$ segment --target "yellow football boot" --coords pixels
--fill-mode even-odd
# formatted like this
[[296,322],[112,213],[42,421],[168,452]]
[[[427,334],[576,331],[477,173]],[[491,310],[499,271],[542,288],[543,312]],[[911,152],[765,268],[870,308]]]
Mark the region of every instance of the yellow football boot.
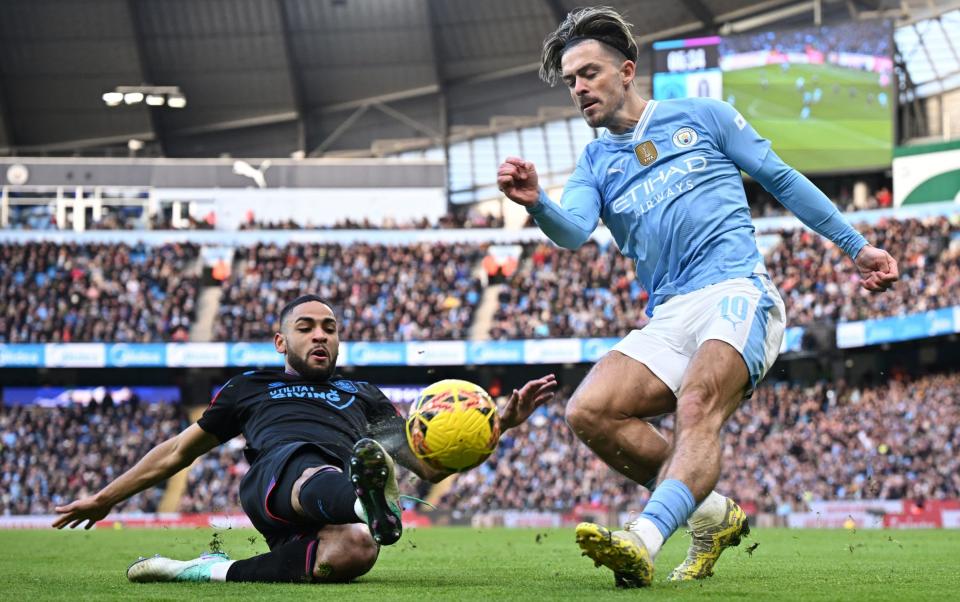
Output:
[[576,540],[585,555],[591,558],[597,567],[604,566],[614,572],[617,587],[630,588],[649,586],[652,581],[654,567],[648,550],[637,534],[627,531],[611,531],[604,527],[591,523],[578,524],[576,531]]
[[685,581],[702,579],[712,575],[714,566],[724,549],[739,545],[742,537],[747,536],[750,530],[747,516],[740,506],[728,497],[724,519],[716,525],[699,531],[691,531],[692,541],[685,561],[673,570],[668,577],[668,581]]

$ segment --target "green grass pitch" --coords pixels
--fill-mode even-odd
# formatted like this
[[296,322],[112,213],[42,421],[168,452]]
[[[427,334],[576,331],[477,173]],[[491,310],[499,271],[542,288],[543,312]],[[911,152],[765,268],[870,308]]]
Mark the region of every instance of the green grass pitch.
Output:
[[[355,583],[343,585],[207,584],[130,584],[125,579],[125,566],[139,555],[161,554],[184,559],[194,557],[210,546],[213,529],[183,530],[5,531],[0,534],[0,571],[4,584],[3,600],[79,600],[221,600],[230,599],[284,600],[306,597],[358,600],[486,600],[623,599],[690,600],[694,599],[793,600],[941,600],[954,598],[959,581],[955,560],[960,557],[960,538],[954,530],[874,531],[756,529],[742,545],[724,553],[714,577],[701,582],[674,584],[664,581],[671,568],[682,559],[689,539],[680,533],[670,540],[658,560],[654,587],[647,591],[615,590],[610,572],[594,568],[590,560],[580,557],[571,529],[531,530],[435,528],[408,531],[399,543],[383,550],[376,568]],[[219,534],[223,549],[238,559],[267,550],[259,535],[250,530],[227,530]]]
[[[893,116],[892,105],[896,100],[891,87],[880,87],[877,74],[828,65],[792,65],[785,73],[777,66],[757,67],[723,73],[723,92],[725,100],[733,97],[735,107],[762,135],[772,141],[774,150],[789,164],[803,172],[833,172],[861,168],[889,166],[892,159]],[[805,120],[800,119],[804,94],[795,87],[798,76],[806,80],[803,90],[812,92],[816,87],[821,89],[821,101],[812,105],[810,117]],[[877,99],[882,91],[887,94],[887,103],[884,107]],[[766,89],[760,84],[766,79]]]

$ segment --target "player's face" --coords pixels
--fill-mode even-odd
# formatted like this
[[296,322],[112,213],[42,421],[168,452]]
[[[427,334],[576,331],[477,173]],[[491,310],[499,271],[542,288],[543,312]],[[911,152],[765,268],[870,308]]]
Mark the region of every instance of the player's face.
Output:
[[339,345],[338,325],[334,314],[330,307],[317,301],[311,301],[295,307],[287,317],[285,323],[281,325],[281,332],[275,335],[275,344],[277,351],[285,355],[287,366],[305,379],[321,381],[328,379],[335,371]]
[[587,123],[592,127],[607,127],[613,120],[618,111],[624,106],[627,87],[632,79],[627,80],[624,76],[632,76],[632,71],[626,75],[623,69],[626,60],[618,61],[614,54],[598,41],[590,40],[578,44],[565,52],[561,60],[562,78],[579,110]]

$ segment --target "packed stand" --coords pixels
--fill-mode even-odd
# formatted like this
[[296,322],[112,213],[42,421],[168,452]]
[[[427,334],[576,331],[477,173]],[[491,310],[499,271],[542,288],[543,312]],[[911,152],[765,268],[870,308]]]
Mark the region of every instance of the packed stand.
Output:
[[215,331],[216,341],[250,341],[271,340],[276,329],[276,319],[283,305],[300,294],[315,293],[328,300],[338,312],[341,340],[360,341],[464,340],[468,338],[474,311],[481,298],[482,282],[473,272],[485,253],[486,245],[425,242],[402,246],[362,243],[346,244],[292,243],[281,247],[262,243],[237,251],[238,268],[224,284]]
[[723,475],[717,489],[756,504],[761,511],[782,513],[805,510],[808,501],[854,499],[936,499],[960,497],[960,377],[960,373],[894,380],[878,386],[851,387],[840,384],[824,384],[808,387],[777,385],[764,386],[732,416],[726,431]]
[[242,512],[239,500],[239,484],[250,467],[243,454],[245,440],[241,435],[202,456],[194,463],[188,475],[187,485],[178,507],[178,511],[198,513]]
[[0,343],[187,341],[194,316],[199,279],[195,269],[200,247],[188,243],[168,244],[161,246],[114,244],[86,244],[37,241],[21,244],[0,243],[0,297],[5,301],[0,308]]
[[[0,406],[0,515],[54,514],[54,507],[93,494],[131,467],[154,446],[179,432],[185,425],[179,405],[171,403],[140,404],[134,395],[130,402],[116,403],[108,396],[101,402],[63,407],[17,406]],[[118,512],[156,512],[164,492],[160,485],[140,493],[117,505],[114,510]]]
[[766,265],[786,304],[788,321],[794,326],[821,321],[852,321],[925,312],[929,310],[960,305],[960,222],[957,218],[936,217],[932,218],[898,220],[884,219],[873,226],[859,225],[859,229],[870,243],[889,252],[898,262],[900,280],[892,290],[883,294],[872,294],[860,287],[860,280],[855,265],[837,246],[804,229],[781,232],[782,243],[774,248],[766,258]]
[[648,319],[644,312],[648,297],[636,277],[633,262],[619,253],[612,243],[606,249],[592,240],[574,252],[548,243],[525,244],[523,257],[517,270],[507,281],[500,293],[499,302],[490,331],[491,338],[496,340],[556,337],[622,337],[647,323]]
[[373,221],[366,217],[361,219],[344,218],[331,225],[317,225],[308,220],[300,221],[290,218],[283,220],[256,219],[254,212],[248,212],[245,221],[240,224],[239,230],[419,230],[481,228],[501,228],[505,225],[501,216],[475,211],[449,213],[432,222],[425,217],[411,220],[399,220],[389,217],[377,222]]

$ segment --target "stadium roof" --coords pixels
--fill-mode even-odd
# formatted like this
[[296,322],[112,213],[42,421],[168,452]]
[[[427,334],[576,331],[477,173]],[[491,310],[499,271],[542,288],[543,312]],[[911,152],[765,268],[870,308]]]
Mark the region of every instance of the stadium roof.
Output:
[[[437,139],[460,128],[488,125],[499,116],[550,116],[550,107],[568,107],[566,91],[546,87],[535,76],[541,41],[579,0],[169,0],[4,0],[0,5],[0,154],[125,153],[130,138],[146,142],[145,153],[172,156],[285,156],[297,150],[314,155],[355,151],[368,154],[374,140],[405,138]],[[906,18],[905,5],[916,5],[921,14],[937,15],[958,2],[875,0],[681,0],[677,2],[626,0],[612,3],[634,23],[636,36],[645,52],[651,41],[721,31],[749,21],[754,27],[793,20],[810,24],[815,13]],[[118,86],[143,84],[178,86],[188,101],[184,109],[138,105],[107,107],[101,97]],[[650,61],[641,56],[640,71],[649,73]]]

